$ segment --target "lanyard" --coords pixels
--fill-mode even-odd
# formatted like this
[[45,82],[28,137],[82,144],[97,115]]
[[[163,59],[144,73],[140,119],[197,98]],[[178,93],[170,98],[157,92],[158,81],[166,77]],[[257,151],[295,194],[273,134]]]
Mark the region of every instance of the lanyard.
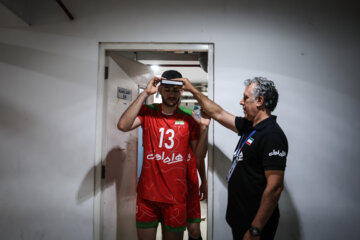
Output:
[[[238,156],[242,149],[245,144],[254,133],[255,135],[256,130],[253,130],[248,136],[245,140],[245,136],[244,135],[241,137],[236,149],[234,153],[234,157]],[[243,140],[245,141],[242,141]]]
[[234,153],[232,165],[230,169],[229,170],[227,177],[227,178],[228,183],[236,166],[238,162],[238,160],[239,162],[241,157],[242,159],[242,153],[241,151],[245,143],[250,139],[253,134],[255,134],[256,130],[253,130],[248,136],[245,140],[245,136],[243,136],[241,137],[239,142]]

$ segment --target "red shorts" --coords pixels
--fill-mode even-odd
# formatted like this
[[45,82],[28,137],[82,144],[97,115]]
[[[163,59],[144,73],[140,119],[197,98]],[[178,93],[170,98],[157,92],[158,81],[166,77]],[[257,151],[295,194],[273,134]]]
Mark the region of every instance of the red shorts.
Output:
[[164,226],[169,231],[177,231],[175,232],[185,231],[186,227],[186,203],[178,204],[170,204],[152,201],[144,199],[138,196],[137,199],[136,224],[137,228],[153,228],[158,226],[159,221],[163,222]]

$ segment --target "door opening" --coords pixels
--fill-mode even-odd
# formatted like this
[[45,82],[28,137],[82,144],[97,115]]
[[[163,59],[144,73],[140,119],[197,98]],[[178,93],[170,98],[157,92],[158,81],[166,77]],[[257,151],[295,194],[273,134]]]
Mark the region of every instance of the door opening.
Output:
[[[145,86],[152,76],[156,76],[167,70],[177,70],[185,77],[189,78],[194,85],[211,99],[213,99],[213,44],[207,44],[137,43],[100,43],[99,50],[99,65],[97,110],[96,169],[95,189],[101,189],[94,199],[94,239],[136,239],[135,217],[136,209],[136,182],[141,170],[142,160],[142,145],[141,130],[134,130],[127,133],[123,133],[116,129],[117,120]],[[201,228],[203,239],[212,239],[213,207],[213,148],[213,122],[209,129],[209,147],[206,161],[208,185],[208,201],[201,203],[201,215],[202,219]],[[192,109],[196,102],[190,93],[184,92],[181,105]],[[154,94],[153,98],[148,98],[147,103],[162,101]],[[160,239],[161,232],[159,228],[157,239]],[[186,232],[183,239],[187,239]]]

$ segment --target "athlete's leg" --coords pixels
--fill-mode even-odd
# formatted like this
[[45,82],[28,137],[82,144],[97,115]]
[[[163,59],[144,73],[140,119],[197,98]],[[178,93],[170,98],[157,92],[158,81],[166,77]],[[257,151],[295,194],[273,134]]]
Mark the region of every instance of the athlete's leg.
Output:
[[162,232],[164,232],[164,238],[162,239],[169,240],[183,240],[184,231],[183,233],[183,231],[179,232],[176,232],[170,231],[166,229]]
[[[162,225],[161,223],[162,237],[163,235],[162,240],[167,240],[180,239],[182,240],[183,238],[183,234],[184,232],[175,232],[167,231],[163,223]],[[181,233],[181,235],[179,234]]]
[[156,238],[156,233],[160,216],[160,209],[155,202],[150,201],[137,197],[137,204],[136,223],[138,239],[141,240],[155,240]]
[[163,240],[182,240],[184,235],[184,232],[186,228],[186,203],[181,203],[183,204],[168,204],[163,206],[162,210],[163,222],[162,220],[163,234]]
[[156,234],[157,228],[137,228],[137,230],[138,240],[155,240],[156,238]]
[[189,240],[195,239],[197,240],[201,240],[201,233],[200,226],[201,218],[200,207],[200,203],[198,198],[197,196],[194,198],[188,198],[187,211],[187,225],[186,225],[188,232],[188,236]]
[[198,222],[187,222],[187,226],[188,234],[190,240],[194,239],[199,240],[203,238],[201,238],[200,223]]

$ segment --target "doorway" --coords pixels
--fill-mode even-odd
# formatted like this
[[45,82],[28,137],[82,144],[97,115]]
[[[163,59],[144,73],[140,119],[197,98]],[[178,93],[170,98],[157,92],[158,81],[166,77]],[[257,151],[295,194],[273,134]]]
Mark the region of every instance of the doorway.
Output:
[[[213,99],[213,55],[214,49],[213,44],[205,43],[184,44],[176,43],[99,43],[99,67],[97,105],[96,172],[95,189],[102,189],[94,198],[94,239],[136,239],[135,216],[136,204],[136,189],[137,177],[141,171],[142,157],[141,129],[125,133],[120,132],[116,127],[118,119],[145,86],[152,76],[160,75],[163,71],[171,69],[178,70],[184,77],[188,77],[196,87]],[[212,239],[213,179],[213,151],[211,147],[213,142],[213,124],[211,123],[209,130],[209,146],[207,158],[208,196],[207,204],[202,203],[202,217],[205,221],[201,223],[202,227],[202,234],[204,239]],[[196,102],[189,93],[184,93],[182,103],[185,107],[192,108]],[[148,98],[147,103],[160,102],[156,95],[152,98]],[[158,228],[158,233],[162,232]]]

